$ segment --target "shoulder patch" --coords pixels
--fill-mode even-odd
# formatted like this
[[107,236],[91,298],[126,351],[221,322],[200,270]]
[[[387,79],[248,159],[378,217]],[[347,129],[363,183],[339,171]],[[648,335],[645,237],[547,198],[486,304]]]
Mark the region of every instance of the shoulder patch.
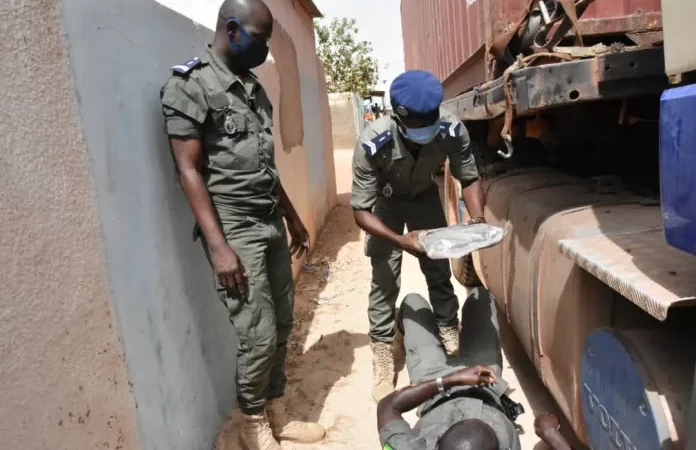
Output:
[[460,122],[453,122],[455,123],[449,122],[441,121],[440,130],[440,134],[447,135],[451,137],[457,137],[461,136],[463,124]]
[[174,73],[183,74],[187,74],[194,68],[201,64],[201,60],[197,57],[194,58],[187,62],[186,63],[173,66],[171,69]]
[[374,138],[365,142],[362,142],[362,146],[368,156],[373,156],[382,148],[387,144],[393,141],[393,134],[389,131],[385,131]]

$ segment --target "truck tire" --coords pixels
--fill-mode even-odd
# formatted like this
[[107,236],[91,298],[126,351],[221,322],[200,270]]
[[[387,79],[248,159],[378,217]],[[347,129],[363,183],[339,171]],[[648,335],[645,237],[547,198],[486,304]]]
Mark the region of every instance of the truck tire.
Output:
[[[447,162],[445,167],[444,182],[444,205],[445,214],[448,225],[453,225],[468,220],[468,213],[464,207],[460,208],[461,190],[461,186],[458,180],[451,176],[449,162]],[[481,282],[475,270],[472,255],[467,255],[462,258],[454,258],[450,259],[450,263],[451,269],[456,279],[466,288],[480,286]]]
[[[496,151],[487,147],[485,142],[472,139],[470,145],[472,153],[476,161],[477,169],[482,180],[494,177],[505,172],[514,166],[512,161],[507,161],[497,156]],[[470,219],[468,212],[462,203],[460,206],[461,192],[461,186],[458,180],[451,176],[449,162],[445,164],[444,185],[444,207],[448,225],[453,225]],[[483,285],[476,272],[472,254],[462,258],[450,260],[452,271],[457,280],[466,287],[475,287]],[[527,141],[538,142],[533,139],[524,139],[513,142],[519,149],[526,152],[528,145]]]
[[[445,169],[445,192],[444,196],[445,200],[445,212],[448,225],[453,225],[468,220],[468,213],[465,208],[459,208],[459,204],[461,196],[461,186],[458,180],[452,177],[450,171],[448,162]],[[467,255],[461,258],[454,258],[450,259],[450,263],[451,269],[456,279],[465,287],[473,287],[480,286],[481,282],[476,273],[474,266],[472,255]]]

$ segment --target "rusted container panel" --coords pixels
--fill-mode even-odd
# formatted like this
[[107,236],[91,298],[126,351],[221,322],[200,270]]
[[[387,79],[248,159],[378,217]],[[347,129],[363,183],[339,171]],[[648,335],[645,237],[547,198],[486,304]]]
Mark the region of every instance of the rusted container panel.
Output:
[[[446,84],[474,65],[482,64],[486,61],[477,51],[502,33],[510,30],[519,22],[530,0],[402,0],[401,9],[406,69],[425,69],[435,74]],[[661,0],[595,0],[582,17],[580,29],[583,35],[609,34],[661,28]]]
[[404,42],[405,62],[407,68],[416,68],[429,70],[443,80],[464,64],[467,58],[483,45],[481,25],[481,1],[473,0],[403,0],[401,4],[402,24]]

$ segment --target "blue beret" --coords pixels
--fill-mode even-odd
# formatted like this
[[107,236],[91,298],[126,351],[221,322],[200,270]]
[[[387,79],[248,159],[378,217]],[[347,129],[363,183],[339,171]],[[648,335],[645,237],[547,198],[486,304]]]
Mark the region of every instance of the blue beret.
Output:
[[442,102],[444,94],[443,87],[440,81],[432,74],[426,71],[416,70],[407,71],[397,77],[391,85],[390,92],[391,102],[394,109],[400,115],[427,115],[438,110]]

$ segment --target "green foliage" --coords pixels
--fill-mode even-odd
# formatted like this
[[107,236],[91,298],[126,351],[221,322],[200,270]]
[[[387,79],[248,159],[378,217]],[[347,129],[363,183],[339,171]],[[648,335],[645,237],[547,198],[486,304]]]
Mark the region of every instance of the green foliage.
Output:
[[357,40],[357,34],[358,30],[355,19],[341,18],[343,19],[333,19],[329,24],[325,25],[319,22],[315,22],[315,27],[318,43],[318,56],[323,61],[328,91],[333,93],[342,92],[355,92],[361,95],[365,95],[372,90],[378,81],[379,70],[377,60],[372,55],[372,48],[370,42]]

